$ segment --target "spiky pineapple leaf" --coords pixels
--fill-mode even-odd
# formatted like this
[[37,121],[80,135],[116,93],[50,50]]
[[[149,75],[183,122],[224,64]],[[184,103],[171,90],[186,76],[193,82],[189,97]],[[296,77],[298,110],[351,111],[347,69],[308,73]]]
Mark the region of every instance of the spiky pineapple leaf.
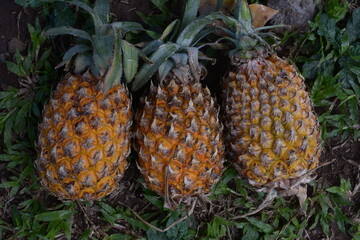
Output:
[[187,0],[185,5],[184,16],[183,16],[181,25],[180,30],[181,31],[187,27],[191,22],[195,20],[199,9],[200,4],[200,0]]
[[160,37],[159,40],[162,41],[172,32],[176,25],[179,21],[180,20],[176,19],[167,26]]
[[76,58],[75,59],[74,63],[75,67],[74,72],[78,74],[83,72],[86,68],[93,64],[93,62],[92,55],[89,53],[81,53],[83,54],[78,54]]
[[184,47],[190,47],[194,39],[197,35],[206,25],[211,24],[214,20],[223,18],[222,14],[217,13],[213,13],[206,16],[207,17],[200,18],[192,22],[182,31],[177,40],[176,43]]
[[112,87],[118,84],[120,84],[123,70],[122,62],[122,58],[121,39],[121,35],[120,31],[122,31],[118,28],[113,26],[114,32],[114,48],[112,61],[111,66],[108,71],[105,77],[104,83],[105,91],[107,91]]
[[173,62],[166,60],[168,61],[163,62],[160,66],[158,71],[159,75],[158,75],[160,83],[163,79],[164,79],[172,68],[173,68],[174,64]]
[[110,5],[108,0],[96,0],[95,3],[94,7],[94,11],[99,17],[103,23],[109,22],[108,21],[108,19],[110,11]]
[[156,40],[152,41],[148,43],[142,48],[142,52],[146,55],[148,55],[154,52],[158,49],[159,49],[160,46],[164,44],[164,42],[159,40]]
[[58,64],[55,68],[58,68],[69,62],[76,54],[80,54],[88,51],[92,49],[88,46],[83,44],[77,44],[72,47],[64,54],[62,62]]
[[165,3],[169,1],[167,0],[151,0],[152,3],[159,9],[164,13],[168,15],[169,15],[169,11],[165,4],[167,4]]
[[114,37],[110,35],[100,36],[102,35],[94,35],[93,38],[93,58],[95,63],[98,67],[100,71],[100,75],[102,76],[104,75],[111,64],[113,55],[113,47],[115,43],[116,45],[116,40],[114,40]]
[[73,28],[71,27],[57,27],[59,28],[54,28],[50,29],[45,32],[44,33],[45,36],[49,36],[66,35],[64,34],[72,35],[76,37],[82,38],[90,41],[92,40],[90,35],[86,32],[82,30]]
[[[245,29],[248,30],[252,29],[252,20],[251,13],[246,0],[236,0],[234,6],[234,17],[239,24]],[[236,29],[238,33],[240,30],[240,29]]]
[[102,21],[97,12],[93,10],[93,9],[86,4],[82,2],[74,0],[70,1],[60,0],[56,0],[56,1],[68,3],[76,6],[80,8],[81,8],[87,12],[92,16],[94,23],[95,27],[95,31],[97,31],[99,28],[101,26],[105,24],[106,23]]
[[128,83],[133,79],[136,74],[138,67],[138,61],[139,51],[135,46],[131,44],[126,41],[122,40],[121,42],[121,46],[123,54],[123,58],[124,72],[125,78]]
[[115,22],[110,25],[113,25],[111,26],[119,29],[124,33],[131,31],[145,31],[144,27],[139,23],[133,22]]
[[146,84],[146,83],[151,77],[158,69],[163,62],[165,61],[179,49],[180,49],[180,45],[173,43],[169,43],[161,46],[159,48],[156,52],[154,52],[150,58],[150,60],[155,64],[151,65],[144,65],[141,69],[138,74],[135,78],[132,85],[132,91],[136,91]]

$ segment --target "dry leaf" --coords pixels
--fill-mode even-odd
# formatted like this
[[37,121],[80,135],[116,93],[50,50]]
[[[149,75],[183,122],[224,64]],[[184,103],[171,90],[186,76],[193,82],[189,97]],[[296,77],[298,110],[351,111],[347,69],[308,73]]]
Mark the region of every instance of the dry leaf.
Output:
[[267,22],[270,19],[276,14],[278,13],[278,10],[276,10],[260,4],[250,4],[249,7],[251,12],[253,23],[253,28],[256,28],[264,26]]

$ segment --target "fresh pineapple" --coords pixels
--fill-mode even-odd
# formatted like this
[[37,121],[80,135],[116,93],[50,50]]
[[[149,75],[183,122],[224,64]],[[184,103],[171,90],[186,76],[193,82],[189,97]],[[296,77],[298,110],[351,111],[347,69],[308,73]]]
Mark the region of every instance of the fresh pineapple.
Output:
[[[126,23],[126,25],[119,23],[107,24],[105,15],[102,19],[96,12],[80,2],[72,1],[77,6],[91,12],[95,23],[95,33],[92,37],[81,30],[77,30],[77,35],[91,41],[92,47],[85,45],[74,45],[65,56],[64,63],[71,61],[65,57],[78,52],[75,62],[75,74],[69,74],[60,82],[43,111],[43,121],[39,128],[39,156],[36,161],[36,165],[42,185],[61,199],[80,200],[95,200],[105,196],[115,190],[128,165],[126,159],[130,152],[130,130],[132,123],[131,98],[125,85],[120,82],[122,73],[121,45],[131,46],[120,38],[120,31],[126,34],[126,26],[136,27],[137,24]],[[76,32],[71,28],[58,28],[47,31],[47,35],[70,34]],[[105,0],[98,0],[95,5],[104,10],[109,10],[109,3]],[[124,71],[126,76],[130,76],[128,66],[124,64]],[[122,48],[124,52],[127,48]]]
[[86,200],[101,198],[115,189],[127,166],[126,158],[130,151],[129,139],[131,123],[131,102],[128,91],[124,85],[116,85],[104,94],[103,90],[103,79],[95,78],[88,72],[82,75],[69,75],[61,81],[44,109],[44,117],[43,122],[40,126],[39,144],[40,150],[40,155],[36,162],[42,184],[61,199],[82,199]]
[[[199,61],[199,51],[196,47],[192,46],[194,38],[203,27],[211,21],[204,18],[198,21],[194,21],[183,30],[175,43],[163,43],[151,57],[154,62],[153,66],[145,65],[135,80],[133,85],[135,90],[139,88],[138,83],[148,80],[152,76],[148,73],[158,71],[158,78],[153,80],[150,90],[143,101],[143,105],[137,113],[135,120],[136,137],[135,148],[138,153],[138,164],[147,184],[152,190],[165,197],[165,206],[171,208],[183,201],[191,200],[197,197],[208,194],[211,189],[220,178],[223,168],[224,151],[223,147],[222,134],[223,127],[218,118],[219,108],[212,97],[208,88],[202,86],[200,81],[206,73],[204,66]],[[160,61],[155,60],[164,55]]]
[[224,103],[223,108],[226,131],[226,140],[235,165],[245,178],[254,186],[265,189],[277,188],[289,191],[301,183],[309,181],[308,173],[318,165],[321,148],[321,138],[317,116],[314,112],[312,104],[304,83],[304,79],[296,69],[286,61],[278,57],[259,36],[257,30],[252,28],[250,12],[245,1],[239,3],[238,19],[228,17],[226,21],[230,29],[235,29],[235,35],[240,37],[233,40],[237,44],[234,50],[230,51],[230,56],[233,66],[232,70],[226,74],[223,80],[223,89]]

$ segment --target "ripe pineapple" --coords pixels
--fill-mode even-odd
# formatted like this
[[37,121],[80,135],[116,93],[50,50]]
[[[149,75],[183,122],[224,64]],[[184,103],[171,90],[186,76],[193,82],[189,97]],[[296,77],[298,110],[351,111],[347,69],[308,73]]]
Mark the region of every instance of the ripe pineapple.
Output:
[[201,86],[200,80],[206,72],[204,66],[198,62],[199,50],[191,45],[195,36],[210,21],[202,19],[191,23],[180,35],[176,43],[163,43],[151,58],[153,60],[162,55],[166,54],[165,58],[151,66],[145,65],[140,71],[134,82],[134,90],[139,89],[137,83],[147,81],[151,75],[147,73],[158,71],[158,80],[154,79],[149,92],[146,96],[135,118],[135,125],[136,133],[135,148],[138,153],[138,166],[145,178],[146,183],[152,190],[165,197],[165,206],[171,208],[183,201],[191,200],[199,196],[207,194],[219,179],[223,169],[223,155],[222,126],[218,118],[219,109],[212,97],[208,88]]
[[236,167],[251,184],[264,190],[273,188],[277,188],[289,191],[301,183],[309,180],[307,173],[318,165],[318,161],[321,151],[321,139],[318,121],[304,83],[304,79],[293,66],[273,53],[262,39],[256,36],[257,32],[252,28],[250,12],[245,1],[239,4],[238,20],[231,18],[226,18],[230,26],[240,26],[237,31],[238,40],[233,39],[237,44],[236,48],[230,52],[230,57],[234,66],[232,70],[226,74],[223,80],[224,110],[227,143]]
[[[71,52],[78,51],[78,55],[75,61],[75,74],[69,74],[60,82],[43,111],[43,121],[39,128],[39,158],[35,161],[42,185],[61,199],[80,200],[96,200],[108,194],[117,188],[119,180],[123,175],[128,163],[126,159],[130,152],[130,130],[132,123],[131,100],[126,86],[121,83],[122,65],[120,51],[121,44],[131,45],[121,39],[118,31],[127,32],[123,25],[121,29],[116,26],[121,23],[107,24],[105,19],[93,13],[96,34],[91,37],[85,31],[81,34],[86,40],[91,40],[92,48],[84,45],[75,45],[65,56]],[[75,31],[67,28],[50,29],[46,34],[51,35],[64,34]],[[109,8],[108,2],[100,0],[95,4],[102,10]],[[83,3],[73,1],[72,3],[87,10]],[[124,67],[125,75],[129,76],[128,67]],[[107,41],[113,44],[107,45],[102,43]],[[64,59],[66,64],[68,59]]]

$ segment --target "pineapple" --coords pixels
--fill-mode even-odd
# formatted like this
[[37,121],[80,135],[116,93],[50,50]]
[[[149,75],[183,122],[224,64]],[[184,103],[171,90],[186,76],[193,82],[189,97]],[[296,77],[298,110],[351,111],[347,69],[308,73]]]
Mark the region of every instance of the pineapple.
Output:
[[[132,46],[120,38],[120,31],[125,34],[129,25],[131,30],[139,25],[129,23],[123,24],[119,23],[107,24],[106,16],[102,17],[96,13],[96,8],[92,9],[80,2],[72,1],[71,3],[90,12],[94,18],[95,26],[95,33],[92,37],[84,31],[67,28],[58,28],[49,30],[46,35],[71,34],[76,33],[92,43],[92,48],[86,45],[75,45],[64,56],[64,64],[70,61],[65,57],[78,53],[75,63],[75,73],[66,75],[64,79],[60,82],[43,110],[43,121],[39,127],[39,138],[38,142],[39,154],[36,165],[42,185],[51,192],[61,199],[78,200],[95,200],[105,196],[115,190],[128,165],[126,159],[130,152],[130,129],[132,125],[131,99],[125,85],[120,82],[123,65],[121,61],[121,46]],[[109,3],[105,0],[98,0],[95,5],[100,9],[109,11]],[[124,65],[125,75],[131,78],[130,64]],[[124,53],[127,48],[122,48]]]
[[[158,78],[154,79],[149,91],[135,117],[135,148],[138,153],[138,166],[142,173],[149,188],[165,197],[164,207],[173,208],[181,202],[191,202],[198,197],[207,195],[220,177],[223,169],[224,148],[222,138],[223,127],[218,118],[219,108],[212,97],[208,88],[201,85],[200,80],[207,73],[204,67],[199,61],[199,50],[191,45],[196,35],[204,26],[210,22],[206,17],[190,24],[183,30],[175,43],[163,43],[151,57],[154,62],[153,66],[146,65],[140,70],[139,75],[135,78],[133,87],[134,91],[139,88],[139,82],[143,83],[150,78],[152,72],[158,71]],[[158,63],[159,56],[164,56]]]
[[238,2],[238,20],[229,17],[225,18],[228,26],[237,28],[235,35],[239,39],[233,39],[237,45],[229,54],[234,68],[223,78],[223,91],[224,101],[223,108],[226,131],[226,140],[230,153],[235,165],[242,175],[254,186],[262,190],[277,189],[285,195],[289,194],[294,189],[302,183],[308,182],[311,170],[317,167],[321,150],[321,138],[318,120],[302,77],[293,66],[273,53],[268,45],[259,36],[256,29],[252,28],[250,12],[245,1]]

